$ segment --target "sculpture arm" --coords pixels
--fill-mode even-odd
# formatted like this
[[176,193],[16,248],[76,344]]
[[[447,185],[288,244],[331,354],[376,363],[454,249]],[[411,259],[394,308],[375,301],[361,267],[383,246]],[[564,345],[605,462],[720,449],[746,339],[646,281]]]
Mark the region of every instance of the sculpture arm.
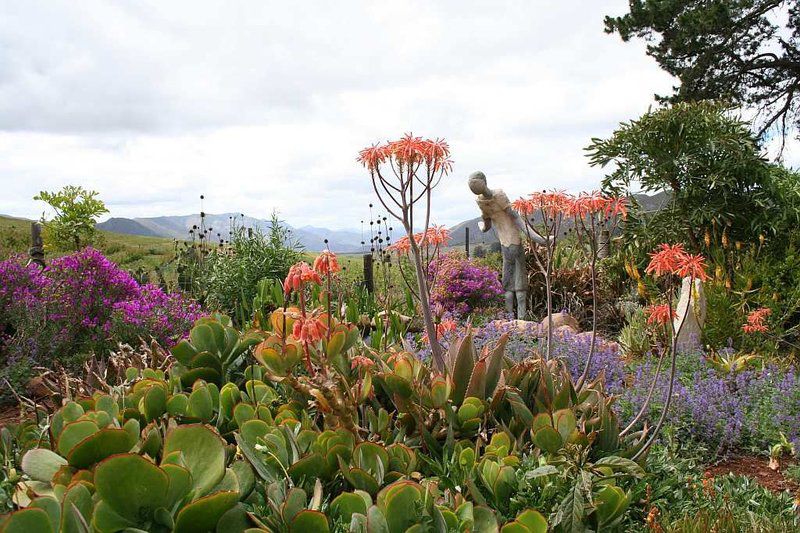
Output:
[[543,237],[530,225],[526,228],[526,223],[514,209],[510,206],[504,211],[511,217],[519,231],[529,237],[538,244],[544,244],[548,241]]
[[492,223],[491,218],[485,217],[483,217],[482,220],[478,221],[478,227],[481,232],[488,232],[492,227]]

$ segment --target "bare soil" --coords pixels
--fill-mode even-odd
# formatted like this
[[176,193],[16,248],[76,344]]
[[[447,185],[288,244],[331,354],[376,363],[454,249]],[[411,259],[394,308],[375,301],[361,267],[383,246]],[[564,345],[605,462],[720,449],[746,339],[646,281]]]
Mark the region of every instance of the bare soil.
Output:
[[796,483],[784,477],[781,470],[790,464],[783,461],[779,470],[770,469],[768,459],[764,457],[750,456],[740,456],[731,458],[710,467],[705,470],[712,476],[721,476],[731,473],[752,478],[765,488],[774,492],[781,492],[786,490],[797,492],[800,488]]

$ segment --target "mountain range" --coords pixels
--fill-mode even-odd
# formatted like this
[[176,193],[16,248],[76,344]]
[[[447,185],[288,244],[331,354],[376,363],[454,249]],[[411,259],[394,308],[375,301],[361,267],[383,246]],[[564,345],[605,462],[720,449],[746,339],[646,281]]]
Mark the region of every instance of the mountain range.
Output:
[[[201,225],[201,218],[199,214],[135,218],[113,217],[96,225],[99,229],[126,234],[157,237],[163,237],[184,240],[191,239],[190,230]],[[295,227],[281,220],[280,224],[290,231],[291,238],[308,251],[320,251],[326,247],[325,238],[330,249],[344,254],[362,251],[361,232],[345,230],[331,230],[311,226]],[[251,228],[267,233],[272,225],[272,220],[259,219],[235,213],[212,214],[206,213],[204,219],[205,226],[212,241],[228,238],[232,226]]]
[[[172,238],[181,240],[190,239],[190,230],[195,226],[199,227],[201,219],[199,214],[134,218],[113,217],[96,225],[100,229],[118,233],[144,236]],[[341,253],[355,253],[365,250],[362,240],[368,240],[368,236],[362,237],[361,231],[351,230],[332,230],[311,226],[294,227],[282,220],[282,225],[290,231],[292,239],[308,251],[319,251],[325,249],[327,243],[331,250]],[[220,238],[227,239],[231,225],[255,228],[263,232],[268,231],[272,223],[270,220],[254,218],[238,213],[207,214],[204,221],[213,242]],[[471,246],[482,244],[487,246],[498,241],[493,230],[483,234],[478,228],[480,216],[457,224],[451,227],[451,246],[463,246],[466,239],[466,231],[468,227]],[[636,194],[635,198],[645,211],[658,211],[671,199],[669,193],[660,192],[654,195]]]

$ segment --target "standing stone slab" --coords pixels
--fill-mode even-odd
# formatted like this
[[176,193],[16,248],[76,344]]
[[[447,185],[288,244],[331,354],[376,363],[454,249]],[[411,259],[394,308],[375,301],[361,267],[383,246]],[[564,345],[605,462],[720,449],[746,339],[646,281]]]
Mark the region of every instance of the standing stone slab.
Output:
[[693,290],[690,290],[691,277],[685,277],[682,281],[682,286],[676,310],[677,316],[674,321],[674,329],[677,333],[677,347],[679,351],[690,351],[701,346],[702,332],[706,317],[706,300],[703,289],[703,282],[695,278]]

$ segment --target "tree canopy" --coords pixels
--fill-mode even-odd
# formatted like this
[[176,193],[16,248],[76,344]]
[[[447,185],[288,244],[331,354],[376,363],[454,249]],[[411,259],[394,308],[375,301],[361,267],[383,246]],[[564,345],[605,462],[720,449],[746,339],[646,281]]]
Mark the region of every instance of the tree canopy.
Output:
[[55,212],[54,219],[47,221],[43,219],[46,231],[46,237],[52,246],[59,249],[67,249],[71,248],[78,250],[83,246],[91,243],[96,234],[95,226],[97,218],[108,211],[104,203],[99,199],[97,191],[90,191],[78,186],[66,186],[59,191],[54,192],[42,191],[33,199],[43,201],[50,205]]
[[746,123],[730,115],[722,105],[708,101],[690,103],[681,103],[649,112],[638,119],[621,125],[608,139],[594,139],[587,149],[591,165],[604,167],[611,164],[614,168],[603,180],[603,188],[618,193],[628,193],[638,187],[647,192],[668,191],[672,196],[670,207],[658,214],[664,224],[678,231],[694,246],[698,247],[704,231],[713,227],[726,228],[739,238],[748,238],[761,231],[762,213],[775,203],[770,189],[771,171]]
[[648,41],[647,53],[665,70],[680,80],[672,95],[659,98],[673,102],[714,99],[752,106],[758,111],[758,136],[776,128],[785,139],[788,128],[800,125],[800,2],[783,0],[629,0],[629,14],[605,17],[605,30],[609,33],[618,33],[624,42],[638,36]]

